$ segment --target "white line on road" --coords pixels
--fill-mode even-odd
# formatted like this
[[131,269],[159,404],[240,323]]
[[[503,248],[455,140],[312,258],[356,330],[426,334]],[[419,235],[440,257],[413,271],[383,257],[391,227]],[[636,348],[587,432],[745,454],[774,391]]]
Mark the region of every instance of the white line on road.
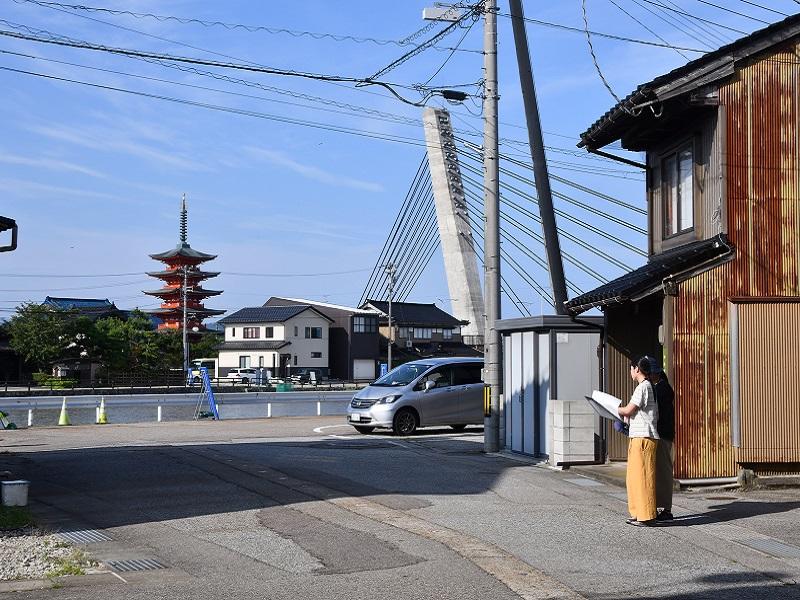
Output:
[[325,429],[335,428],[350,427],[350,425],[348,424],[338,424],[336,425],[331,425],[318,427],[313,429],[314,434],[315,433],[322,434]]

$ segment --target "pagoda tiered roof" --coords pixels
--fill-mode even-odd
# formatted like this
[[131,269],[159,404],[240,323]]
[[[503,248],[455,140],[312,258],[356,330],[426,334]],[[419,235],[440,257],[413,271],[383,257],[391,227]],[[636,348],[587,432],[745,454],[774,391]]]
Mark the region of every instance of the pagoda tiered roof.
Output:
[[[190,317],[197,316],[205,317],[223,314],[227,311],[223,310],[206,308],[205,307],[195,308],[187,306],[186,312]],[[148,311],[149,314],[164,316],[175,315],[183,315],[183,306],[177,306],[173,308],[165,308],[153,309]]]
[[212,260],[218,256],[194,250],[186,241],[180,241],[176,247],[168,251],[156,254],[151,254],[150,257],[156,260],[162,261],[166,261],[178,258],[186,259],[195,262],[203,262]]
[[[175,296],[182,296],[182,287],[165,287],[157,290],[147,291],[143,291],[143,293],[152,296],[160,297]],[[219,295],[223,291],[209,290],[197,287],[192,289],[187,289],[186,294],[188,297],[201,298]]]
[[[146,274],[153,277],[161,279],[166,279],[174,277],[183,277],[183,271],[180,267],[173,269],[169,269],[160,271],[148,272]],[[189,279],[207,279],[219,276],[221,272],[211,272],[199,270],[189,270],[187,275]]]

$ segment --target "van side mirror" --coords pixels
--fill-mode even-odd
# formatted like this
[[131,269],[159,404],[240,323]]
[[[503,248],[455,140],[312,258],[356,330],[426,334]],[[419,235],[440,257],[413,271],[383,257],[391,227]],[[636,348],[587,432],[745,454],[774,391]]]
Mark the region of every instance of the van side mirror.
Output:
[[435,382],[431,380],[427,380],[424,385],[424,391],[426,392],[435,387],[436,387],[436,382]]

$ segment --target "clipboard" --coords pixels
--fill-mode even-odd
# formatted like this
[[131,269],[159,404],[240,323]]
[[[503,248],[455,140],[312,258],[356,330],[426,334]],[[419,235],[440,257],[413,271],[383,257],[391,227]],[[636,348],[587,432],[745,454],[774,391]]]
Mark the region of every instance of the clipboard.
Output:
[[622,402],[619,398],[598,390],[594,390],[591,396],[584,396],[590,405],[600,417],[614,421],[622,421],[617,412],[618,409]]

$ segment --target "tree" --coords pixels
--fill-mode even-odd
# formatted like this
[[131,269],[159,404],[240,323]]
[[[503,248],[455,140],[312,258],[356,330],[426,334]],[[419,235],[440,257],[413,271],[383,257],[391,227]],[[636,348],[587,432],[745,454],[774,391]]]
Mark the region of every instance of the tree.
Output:
[[70,322],[73,316],[67,311],[61,310],[32,303],[27,303],[16,309],[16,314],[9,320],[8,329],[11,337],[10,344],[14,351],[26,361],[36,366],[39,370],[48,369],[52,363],[62,357],[67,349]]
[[206,332],[201,334],[200,338],[192,342],[190,346],[191,359],[202,358],[214,358],[218,357],[219,351],[218,347],[223,341],[223,336],[216,332]]

